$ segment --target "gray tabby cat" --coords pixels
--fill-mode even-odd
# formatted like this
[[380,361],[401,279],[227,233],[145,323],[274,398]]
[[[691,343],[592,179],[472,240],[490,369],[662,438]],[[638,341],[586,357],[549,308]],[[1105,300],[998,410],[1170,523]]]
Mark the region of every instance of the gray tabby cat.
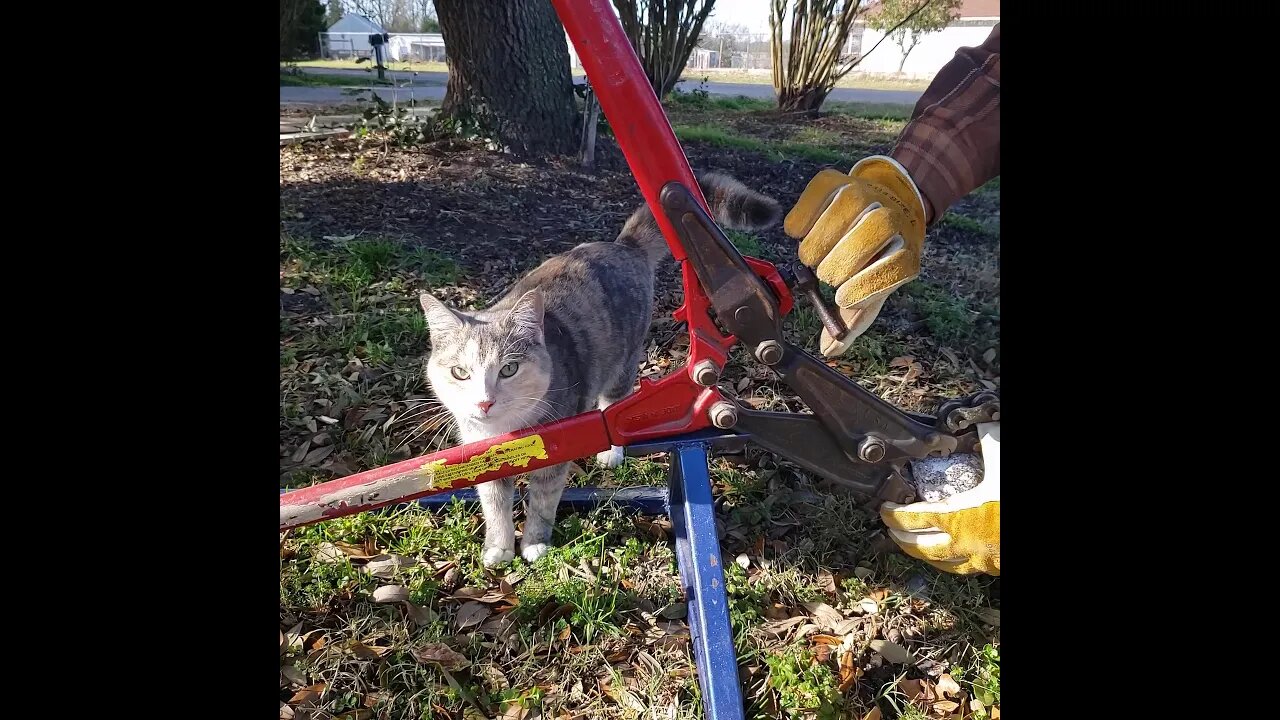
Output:
[[[634,211],[615,242],[590,242],[551,258],[516,283],[502,298],[486,310],[466,313],[450,308],[427,292],[419,297],[429,326],[432,350],[426,361],[427,377],[439,399],[456,421],[462,443],[472,442],[594,409],[603,409],[632,392],[644,354],[644,343],[652,318],[655,268],[670,252],[647,204]],[[776,223],[782,213],[778,203],[725,176],[705,173],[698,178],[716,221],[732,229],[759,230]],[[567,463],[529,472],[522,556],[532,563],[548,551],[557,508],[570,468]],[[508,478],[478,485],[486,527],[483,560],[489,567],[512,560],[516,548],[512,513],[514,479]],[[623,460],[623,448],[615,447],[596,456],[605,467],[617,467]]]

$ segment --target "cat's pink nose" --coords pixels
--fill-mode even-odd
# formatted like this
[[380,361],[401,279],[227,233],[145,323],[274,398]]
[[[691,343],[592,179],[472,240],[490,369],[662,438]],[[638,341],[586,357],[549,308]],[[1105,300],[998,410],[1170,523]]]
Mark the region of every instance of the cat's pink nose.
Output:
[[487,415],[489,411],[493,404],[493,401],[483,401],[478,403],[478,407],[480,408],[483,413]]

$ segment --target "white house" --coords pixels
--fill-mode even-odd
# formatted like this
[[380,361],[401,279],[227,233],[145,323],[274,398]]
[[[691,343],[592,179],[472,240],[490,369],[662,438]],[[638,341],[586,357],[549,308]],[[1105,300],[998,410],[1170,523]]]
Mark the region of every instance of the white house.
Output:
[[[328,32],[320,34],[321,57],[331,58],[372,57],[372,47],[368,39],[371,34],[383,34],[384,30],[378,23],[364,16],[349,13],[344,15],[329,28]],[[441,33],[389,33],[386,48],[387,59],[393,61],[445,61],[444,43]]]
[[324,33],[320,34],[321,57],[333,58],[372,57],[372,48],[368,38],[372,34],[381,34],[385,32],[379,24],[368,18],[357,14],[347,13],[340,18]]
[[[986,39],[1000,18],[1000,0],[964,0],[960,8],[959,17],[943,30],[921,36],[919,43],[910,51],[902,68],[903,75],[917,77],[931,77],[953,58],[957,48],[978,46]],[[892,37],[881,41],[884,33],[868,28],[862,28],[862,35],[851,40],[852,52],[867,52],[876,47],[856,68],[855,72],[874,74],[897,74],[902,58],[902,53]]]

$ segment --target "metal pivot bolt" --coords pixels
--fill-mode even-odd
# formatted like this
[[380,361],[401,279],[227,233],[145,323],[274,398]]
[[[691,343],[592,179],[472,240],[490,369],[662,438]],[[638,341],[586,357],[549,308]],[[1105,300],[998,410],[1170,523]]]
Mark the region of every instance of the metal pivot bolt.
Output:
[[877,437],[868,437],[859,445],[859,457],[863,460],[869,463],[876,463],[884,459],[886,452],[885,443]]
[[694,366],[692,372],[693,378],[697,384],[705,387],[709,387],[716,384],[719,379],[719,369],[712,360],[703,360]]
[[726,401],[721,401],[712,405],[709,411],[710,420],[715,427],[722,429],[728,429],[736,425],[738,418],[738,413],[735,405]]
[[767,365],[773,365],[778,363],[782,359],[783,349],[780,343],[774,340],[766,340],[758,345],[755,350],[755,354],[758,360]]

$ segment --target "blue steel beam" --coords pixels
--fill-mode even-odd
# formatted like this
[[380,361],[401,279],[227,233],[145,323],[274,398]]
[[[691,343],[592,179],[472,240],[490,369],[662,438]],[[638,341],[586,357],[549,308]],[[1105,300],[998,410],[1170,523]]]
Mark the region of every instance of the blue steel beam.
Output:
[[719,544],[709,476],[707,447],[702,442],[677,445],[671,452],[669,500],[680,574],[689,609],[688,615],[703,701],[706,720],[742,720],[744,712]]

